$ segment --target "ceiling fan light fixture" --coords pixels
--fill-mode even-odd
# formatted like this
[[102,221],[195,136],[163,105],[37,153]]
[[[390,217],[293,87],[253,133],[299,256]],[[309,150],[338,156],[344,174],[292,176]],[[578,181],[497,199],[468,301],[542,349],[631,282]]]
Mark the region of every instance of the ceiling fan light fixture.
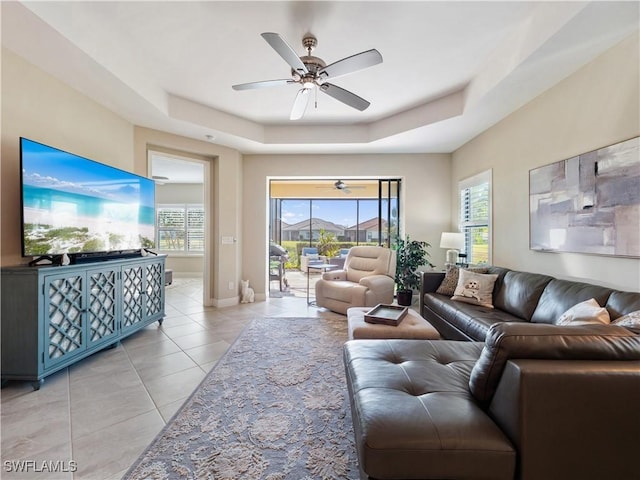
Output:
[[301,77],[300,82],[301,83],[303,88],[308,89],[314,88],[316,84],[315,78],[313,74],[308,74]]
[[382,63],[382,56],[377,50],[373,49],[349,56],[328,65],[321,58],[310,55],[317,44],[317,40],[312,34],[306,34],[302,41],[308,55],[300,56],[277,33],[266,32],[261,35],[280,57],[288,63],[291,68],[291,79],[270,80],[233,85],[233,90],[245,90],[299,83],[303,87],[299,91],[290,114],[290,120],[296,120],[302,118],[308,102],[308,93],[316,87],[331,97],[348,106],[361,111],[365,110],[370,104],[368,101],[340,87],[329,83],[325,83],[327,79],[348,74]]

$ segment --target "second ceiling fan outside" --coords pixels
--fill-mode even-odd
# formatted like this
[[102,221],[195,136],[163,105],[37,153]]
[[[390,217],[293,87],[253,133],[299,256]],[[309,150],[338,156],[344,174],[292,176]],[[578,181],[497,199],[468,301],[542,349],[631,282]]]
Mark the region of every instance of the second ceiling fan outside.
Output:
[[336,190],[340,191],[345,194],[350,194],[352,189],[365,189],[366,187],[362,185],[348,185],[341,180],[337,180],[337,181],[333,183],[333,186],[327,187],[315,187],[318,188]]
[[267,32],[261,35],[269,44],[291,67],[291,78],[262,81],[233,85],[233,89],[238,91],[294,84],[299,84],[303,87],[298,91],[290,115],[290,120],[297,120],[303,117],[309,100],[310,93],[314,88],[355,109],[362,111],[369,107],[370,102],[347,90],[328,82],[328,80],[379,64],[383,61],[381,54],[375,49],[368,50],[342,59],[328,65],[321,59],[310,54],[317,44],[317,40],[312,34],[307,34],[303,39],[303,45],[307,51],[307,55],[301,57],[276,33]]

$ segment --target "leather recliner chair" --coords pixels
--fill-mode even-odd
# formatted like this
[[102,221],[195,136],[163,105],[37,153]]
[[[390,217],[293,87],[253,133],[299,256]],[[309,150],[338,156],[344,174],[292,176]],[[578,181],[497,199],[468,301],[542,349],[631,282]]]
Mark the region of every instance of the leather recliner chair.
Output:
[[350,249],[345,261],[344,269],[324,273],[315,286],[316,303],[319,307],[323,307],[339,313],[346,314],[348,307],[371,307],[381,304],[389,304],[393,302],[395,281],[396,259],[395,251],[388,248],[375,246],[355,246]]

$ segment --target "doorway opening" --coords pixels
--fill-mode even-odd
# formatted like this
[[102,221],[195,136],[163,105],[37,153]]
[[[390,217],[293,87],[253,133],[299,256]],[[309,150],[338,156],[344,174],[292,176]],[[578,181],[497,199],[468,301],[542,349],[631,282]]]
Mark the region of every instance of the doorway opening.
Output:
[[[280,178],[269,180],[269,240],[271,245],[269,264],[269,295],[273,297],[288,296],[308,297],[323,269],[308,268],[310,263],[319,262],[343,266],[350,247],[357,245],[380,245],[390,247],[400,229],[400,200],[401,178],[315,179]],[[279,254],[276,247],[286,250],[286,255]]]
[[[210,280],[209,269],[204,267],[209,264],[210,253],[209,226],[208,220],[210,207],[209,178],[210,159],[154,148],[148,150],[148,163],[151,176],[156,182],[156,252],[167,255],[166,269],[172,271],[173,287],[183,282],[193,283],[198,281],[202,283],[202,305],[210,305],[208,296]],[[201,299],[192,299],[199,303]]]

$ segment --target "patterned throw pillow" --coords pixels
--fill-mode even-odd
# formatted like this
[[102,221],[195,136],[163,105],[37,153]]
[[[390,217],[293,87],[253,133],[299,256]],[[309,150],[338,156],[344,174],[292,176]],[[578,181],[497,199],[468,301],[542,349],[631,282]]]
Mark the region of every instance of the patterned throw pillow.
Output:
[[[454,292],[458,283],[459,276],[459,272],[460,268],[455,265],[447,265],[445,276],[442,282],[438,288],[435,293],[450,296],[454,295]],[[488,269],[485,267],[473,267],[465,269],[471,272],[480,273],[487,273]]]
[[601,324],[610,324],[610,317],[606,308],[601,307],[595,299],[591,298],[589,300],[576,304],[560,316],[554,323],[557,325],[578,325]]
[[614,320],[611,324],[626,327],[634,330],[635,331],[640,330],[640,310],[638,310],[627,314]]
[[463,302],[482,306],[490,308],[494,308],[492,302],[492,296],[494,285],[498,277],[498,274],[481,274],[462,269],[459,273],[459,280],[452,299]]

